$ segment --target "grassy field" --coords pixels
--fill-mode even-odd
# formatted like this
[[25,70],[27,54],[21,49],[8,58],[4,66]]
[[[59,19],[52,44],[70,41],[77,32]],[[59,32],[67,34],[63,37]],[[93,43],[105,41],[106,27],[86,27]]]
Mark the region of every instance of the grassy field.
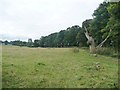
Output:
[[2,67],[3,71],[2,72],[2,77],[3,83],[2,81],[3,88],[110,88],[115,87],[117,86],[118,78],[118,60],[115,58],[103,56],[98,55],[97,57],[94,56],[89,54],[88,51],[82,49],[81,48],[79,53],[75,53],[69,48],[30,48],[26,47],[8,46],[3,46],[2,57]]

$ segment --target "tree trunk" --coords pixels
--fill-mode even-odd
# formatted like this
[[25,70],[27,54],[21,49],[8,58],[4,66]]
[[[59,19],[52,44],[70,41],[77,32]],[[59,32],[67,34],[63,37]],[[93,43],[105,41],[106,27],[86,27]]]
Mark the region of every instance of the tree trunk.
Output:
[[92,39],[92,41],[90,45],[89,44],[90,53],[93,54],[95,53],[96,49],[94,39]]
[[96,47],[95,46],[95,42],[93,37],[89,35],[88,31],[87,30],[85,26],[85,32],[86,30],[85,35],[88,40],[87,43],[89,45],[90,53],[93,53],[91,54],[95,53]]

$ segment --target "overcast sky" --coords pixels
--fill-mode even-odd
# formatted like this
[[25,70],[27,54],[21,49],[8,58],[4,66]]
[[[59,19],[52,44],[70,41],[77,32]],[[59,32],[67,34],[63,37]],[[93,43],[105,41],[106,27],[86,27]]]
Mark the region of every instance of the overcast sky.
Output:
[[103,2],[103,0],[0,0],[0,40],[18,40],[18,39],[27,41],[28,38],[38,39],[42,36],[43,36],[56,32],[58,32],[74,25],[78,25],[81,26],[81,25],[84,20],[92,18],[92,14],[94,11],[99,5],[99,4]]

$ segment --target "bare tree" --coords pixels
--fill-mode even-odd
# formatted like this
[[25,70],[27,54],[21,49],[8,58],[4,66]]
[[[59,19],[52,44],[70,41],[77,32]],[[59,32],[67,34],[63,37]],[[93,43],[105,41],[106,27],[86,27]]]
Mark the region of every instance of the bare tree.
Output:
[[93,53],[91,54],[96,53],[96,49],[102,47],[103,45],[107,40],[110,36],[111,30],[110,28],[110,31],[107,37],[97,46],[95,46],[95,42],[93,37],[91,37],[93,36],[89,34],[87,29],[84,25],[85,31],[85,35],[87,39],[88,39],[87,44],[89,44],[90,53]]

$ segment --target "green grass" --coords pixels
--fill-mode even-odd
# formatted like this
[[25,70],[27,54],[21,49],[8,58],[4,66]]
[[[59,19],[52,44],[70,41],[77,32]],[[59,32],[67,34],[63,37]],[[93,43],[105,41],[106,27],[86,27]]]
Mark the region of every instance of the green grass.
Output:
[[[3,46],[2,67],[3,71],[2,72],[2,77],[3,83],[2,81],[3,88],[112,88],[117,86],[118,78],[118,60],[115,58],[99,55],[95,58],[94,56],[89,54],[87,50],[82,49],[81,48],[79,53],[75,53],[69,48],[30,48],[26,47],[8,46]],[[100,69],[96,69],[96,63],[100,63]]]

